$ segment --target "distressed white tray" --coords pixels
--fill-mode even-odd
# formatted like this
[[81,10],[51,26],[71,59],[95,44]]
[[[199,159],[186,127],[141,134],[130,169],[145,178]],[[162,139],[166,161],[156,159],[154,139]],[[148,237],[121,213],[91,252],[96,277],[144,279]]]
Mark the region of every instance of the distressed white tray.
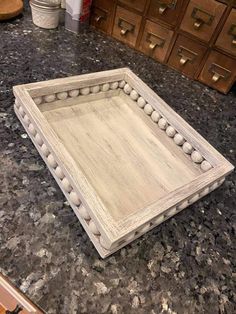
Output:
[[215,189],[224,181],[226,175],[233,170],[233,166],[145,84],[127,68],[114,70],[43,82],[23,85],[14,87],[15,103],[15,112],[28,133],[37,149],[66,197],[99,253],[103,258],[111,254]]

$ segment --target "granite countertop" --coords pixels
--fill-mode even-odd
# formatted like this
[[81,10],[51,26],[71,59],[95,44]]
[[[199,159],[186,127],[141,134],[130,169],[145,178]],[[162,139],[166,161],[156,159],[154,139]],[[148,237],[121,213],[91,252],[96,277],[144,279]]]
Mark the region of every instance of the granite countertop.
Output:
[[62,26],[57,30],[43,30],[33,25],[28,10],[23,17],[10,22],[0,24],[0,201],[0,271],[9,277],[16,286],[49,314],[96,313],[148,313],[152,314],[197,313],[236,313],[236,283],[235,254],[236,226],[235,173],[231,174],[220,188],[105,260],[101,259],[80,224],[15,115],[13,109],[14,99],[12,89],[14,85],[128,66],[226,157],[235,165],[236,148],[235,144],[236,134],[235,117],[235,88],[226,96],[199,83],[195,82],[110,38],[92,29],[83,30],[78,36],[67,31]]

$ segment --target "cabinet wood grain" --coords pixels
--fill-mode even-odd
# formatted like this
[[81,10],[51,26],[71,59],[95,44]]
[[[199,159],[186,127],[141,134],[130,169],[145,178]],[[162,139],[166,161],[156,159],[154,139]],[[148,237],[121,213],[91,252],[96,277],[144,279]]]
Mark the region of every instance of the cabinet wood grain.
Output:
[[220,53],[216,51],[212,51],[209,56],[199,76],[199,80],[204,83],[210,86],[219,90],[224,93],[227,93],[230,88],[235,81],[236,77],[235,68],[236,70],[236,60]]
[[206,42],[209,42],[226,8],[227,7],[223,4],[214,0],[190,0],[186,11],[183,19],[180,26],[181,30],[189,33]]
[[195,41],[181,35],[180,35],[177,40],[174,46],[168,61],[169,66],[170,66],[190,77],[193,78],[198,69],[206,51],[208,49],[204,46]]
[[218,38],[216,42],[216,46],[226,51],[235,56],[236,56],[236,9],[232,9],[232,10],[229,15]]
[[173,31],[162,26],[156,23],[154,23],[148,20],[146,20],[145,28],[144,29],[140,43],[139,48],[139,50],[159,61],[163,63],[166,58],[167,54],[174,32]]

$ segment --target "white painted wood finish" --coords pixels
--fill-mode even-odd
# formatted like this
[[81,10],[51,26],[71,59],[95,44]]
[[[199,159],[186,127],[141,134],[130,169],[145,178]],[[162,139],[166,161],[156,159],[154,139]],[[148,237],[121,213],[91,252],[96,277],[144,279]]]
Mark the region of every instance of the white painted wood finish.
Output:
[[58,183],[101,256],[106,257],[115,251],[154,227],[205,195],[220,185],[228,173],[233,170],[233,166],[182,119],[162,100],[127,68],[90,74],[75,77],[30,84],[14,87],[14,93],[16,98],[15,111],[45,162]]

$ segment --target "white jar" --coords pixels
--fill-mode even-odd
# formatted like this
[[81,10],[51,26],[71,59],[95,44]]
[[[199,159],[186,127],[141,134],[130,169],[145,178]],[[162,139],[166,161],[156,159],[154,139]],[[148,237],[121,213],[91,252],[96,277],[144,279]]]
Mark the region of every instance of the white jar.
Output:
[[60,10],[60,6],[57,4],[47,3],[43,1],[37,0],[33,0],[29,2],[31,7],[32,13],[32,19],[34,24],[42,28],[49,29],[53,29],[57,27],[58,27],[59,22]]

